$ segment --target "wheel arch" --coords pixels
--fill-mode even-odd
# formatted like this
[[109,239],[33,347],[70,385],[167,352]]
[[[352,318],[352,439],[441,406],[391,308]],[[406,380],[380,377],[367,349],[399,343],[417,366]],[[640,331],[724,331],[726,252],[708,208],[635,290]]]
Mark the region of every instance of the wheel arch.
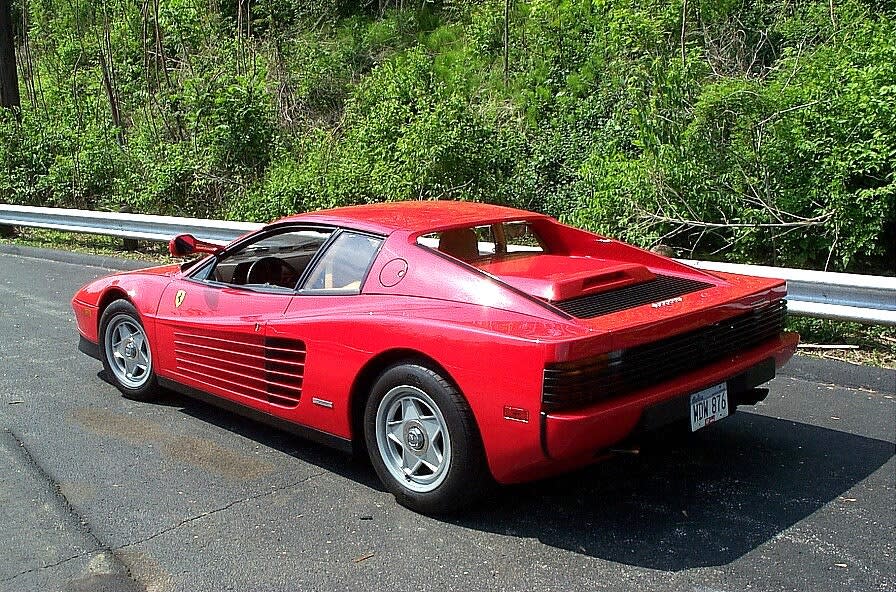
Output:
[[125,300],[134,305],[134,303],[128,296],[126,291],[116,286],[114,286],[107,289],[102,295],[98,302],[96,315],[97,331],[99,331],[99,326],[103,314],[108,306],[117,300]]
[[364,453],[366,449],[363,430],[364,409],[374,382],[387,368],[400,362],[417,363],[425,366],[438,373],[446,380],[450,382],[457,392],[464,396],[456,381],[443,365],[430,356],[420,351],[408,348],[394,348],[380,353],[367,361],[355,378],[351,387],[349,401],[351,437],[354,452],[358,454]]

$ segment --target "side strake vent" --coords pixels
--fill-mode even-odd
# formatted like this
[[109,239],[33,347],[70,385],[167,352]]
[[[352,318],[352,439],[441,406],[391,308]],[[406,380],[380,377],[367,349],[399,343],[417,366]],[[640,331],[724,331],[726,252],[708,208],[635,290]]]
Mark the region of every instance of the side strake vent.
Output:
[[299,340],[231,333],[205,335],[175,332],[174,346],[178,372],[193,379],[242,397],[249,397],[286,407],[294,407],[298,405],[301,394],[305,360],[305,344]]
[[298,404],[301,392],[305,361],[305,345],[302,341],[292,339],[267,337],[265,341],[266,369],[266,377],[270,402],[285,406],[293,407]]
[[657,275],[654,279],[613,290],[574,298],[559,302],[553,304],[568,314],[578,318],[594,318],[600,316],[650,303],[657,302],[712,287],[712,284],[696,280],[663,275]]
[[661,383],[753,348],[777,336],[783,331],[786,313],[786,303],[782,300],[759,307],[752,311],[697,330],[631,348],[576,361],[548,364],[544,371],[542,408],[548,412],[572,409],[623,396],[631,392]]

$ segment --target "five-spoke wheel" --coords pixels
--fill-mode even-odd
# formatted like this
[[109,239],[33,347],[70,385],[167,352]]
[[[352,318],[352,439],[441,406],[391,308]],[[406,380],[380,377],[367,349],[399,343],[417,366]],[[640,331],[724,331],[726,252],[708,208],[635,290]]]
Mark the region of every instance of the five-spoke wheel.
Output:
[[451,462],[451,441],[443,415],[431,397],[415,386],[401,385],[391,389],[380,403],[377,410],[376,425],[383,427],[376,432],[378,452],[385,461],[386,467],[395,479],[402,481],[407,488],[419,492],[431,491],[437,488],[446,476]]
[[138,388],[149,379],[151,364],[151,355],[143,329],[128,315],[120,314],[113,318],[108,325],[105,334],[105,348],[112,354],[111,369],[117,380],[132,388]]
[[123,300],[117,300],[108,306],[101,317],[100,332],[104,367],[119,389],[127,396],[137,399],[146,400],[152,397],[156,391],[156,383],[150,344],[138,313],[131,303]]
[[457,509],[472,502],[491,482],[485,460],[481,442],[471,410],[463,397],[448,380],[427,366],[410,361],[387,368],[376,381],[365,408],[364,431],[368,452],[377,475],[401,504],[422,513],[442,513]]

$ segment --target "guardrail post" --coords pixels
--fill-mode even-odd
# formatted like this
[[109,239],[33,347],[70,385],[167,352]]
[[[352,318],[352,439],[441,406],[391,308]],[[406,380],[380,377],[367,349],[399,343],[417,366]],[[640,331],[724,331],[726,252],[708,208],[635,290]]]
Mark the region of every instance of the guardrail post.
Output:
[[0,237],[7,238],[11,238],[15,236],[15,230],[13,226],[4,225],[0,225]]
[[[139,240],[132,238],[123,238],[123,246],[124,250],[129,251],[137,251],[139,247]],[[128,205],[122,205],[119,209],[119,213],[131,214],[133,212],[132,208]]]

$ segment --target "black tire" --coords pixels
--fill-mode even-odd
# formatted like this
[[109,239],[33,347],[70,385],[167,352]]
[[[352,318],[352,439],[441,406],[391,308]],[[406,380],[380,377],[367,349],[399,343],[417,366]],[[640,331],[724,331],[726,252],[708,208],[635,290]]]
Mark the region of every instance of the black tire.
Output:
[[[472,503],[490,488],[493,482],[487,467],[479,433],[471,410],[463,397],[451,383],[434,370],[413,361],[392,365],[379,376],[366,403],[364,414],[364,436],[371,462],[380,479],[400,504],[423,514],[439,514],[454,511]],[[419,467],[408,473],[409,464],[414,464]]]
[[105,371],[116,386],[126,397],[140,401],[149,401],[159,397],[159,388],[153,365],[152,350],[139,314],[133,305],[125,300],[116,300],[105,309],[100,320],[98,338],[102,361]]

